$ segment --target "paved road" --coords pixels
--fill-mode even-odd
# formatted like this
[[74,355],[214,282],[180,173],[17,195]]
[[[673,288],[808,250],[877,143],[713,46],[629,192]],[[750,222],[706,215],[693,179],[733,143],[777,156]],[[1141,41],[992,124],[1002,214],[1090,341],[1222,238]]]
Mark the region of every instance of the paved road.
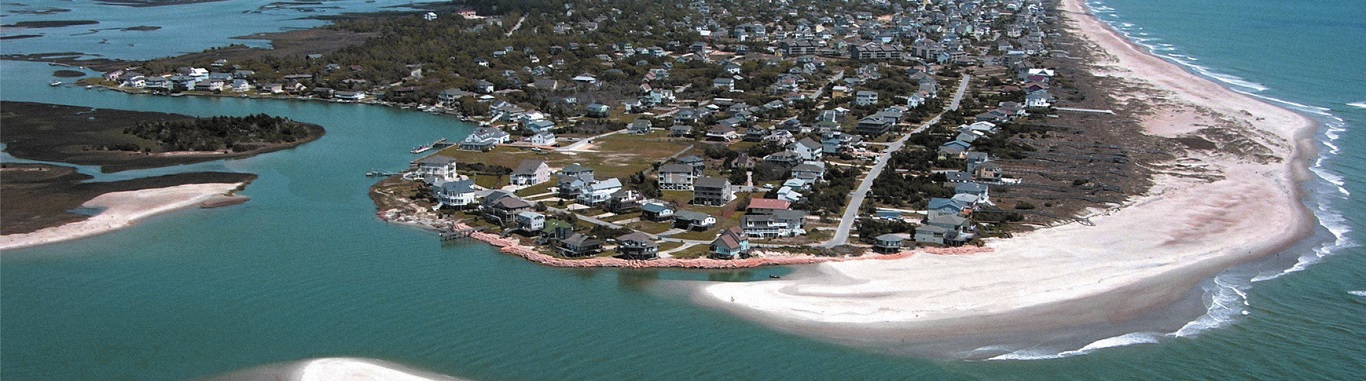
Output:
[[[918,133],[937,123],[941,119],[943,112],[927,121],[917,128],[889,144],[878,156],[875,163],[859,185],[851,194],[850,200],[844,211],[839,225],[832,239],[819,246],[830,247],[846,244],[855,220],[863,202],[870,190],[873,182],[885,168],[892,153],[900,150],[911,135]],[[969,75],[964,75],[949,107],[949,111],[957,109],[970,79]]]

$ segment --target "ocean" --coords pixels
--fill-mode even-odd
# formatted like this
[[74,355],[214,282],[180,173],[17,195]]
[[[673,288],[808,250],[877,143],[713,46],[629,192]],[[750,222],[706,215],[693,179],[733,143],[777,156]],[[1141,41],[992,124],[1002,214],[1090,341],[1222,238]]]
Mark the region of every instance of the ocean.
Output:
[[[476,380],[593,379],[1267,379],[1358,380],[1366,371],[1366,241],[1366,206],[1359,195],[1366,191],[1366,52],[1358,41],[1366,35],[1366,6],[1355,0],[1318,1],[1310,4],[1269,0],[1198,2],[1167,0],[1107,0],[1090,2],[1102,19],[1161,55],[1232,88],[1312,116],[1321,124],[1305,202],[1322,223],[1312,236],[1274,257],[1228,270],[1200,286],[1206,311],[1176,330],[1132,332],[1069,348],[1028,348],[985,362],[899,356],[779,333],[731,315],[700,307],[680,294],[676,280],[758,281],[789,270],[778,268],[738,271],[563,269],[541,267],[475,243],[440,244],[430,233],[377,220],[368,197],[366,171],[401,169],[413,158],[408,148],[440,137],[461,138],[471,127],[447,116],[374,106],[320,102],[126,95],[118,92],[47,86],[54,68],[42,63],[0,62],[0,99],[203,115],[267,113],[324,125],[328,135],[300,148],[246,159],[138,172],[98,175],[96,182],[188,170],[244,171],[261,175],[244,193],[253,201],[228,208],[184,211],[153,218],[129,229],[73,242],[5,252],[0,258],[0,376],[7,380],[176,380],[202,378],[253,367],[321,357],[365,357]],[[187,27],[196,16],[233,15],[231,31],[186,34],[150,53],[125,46],[150,47],[158,37],[111,29],[80,37],[91,26],[39,29],[46,37],[3,41],[4,52],[80,51],[92,56],[136,59],[198,50],[233,42],[226,37],[306,25],[283,11],[252,13],[267,2],[223,2],[139,8],[28,0],[23,6],[5,3],[3,21],[94,19],[111,26],[162,25],[164,31]],[[13,14],[24,7],[97,8],[50,15]],[[370,9],[407,2],[338,1],[323,4]],[[171,15],[151,24],[137,21],[145,12]],[[100,33],[117,34],[121,45],[99,43]]]

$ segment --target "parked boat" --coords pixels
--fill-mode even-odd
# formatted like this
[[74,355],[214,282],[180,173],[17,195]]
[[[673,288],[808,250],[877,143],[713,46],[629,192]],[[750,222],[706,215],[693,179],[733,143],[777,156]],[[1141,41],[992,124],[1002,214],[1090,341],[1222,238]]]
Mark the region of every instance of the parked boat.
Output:
[[62,85],[62,82],[60,81],[54,81],[49,84],[49,85],[54,87]]

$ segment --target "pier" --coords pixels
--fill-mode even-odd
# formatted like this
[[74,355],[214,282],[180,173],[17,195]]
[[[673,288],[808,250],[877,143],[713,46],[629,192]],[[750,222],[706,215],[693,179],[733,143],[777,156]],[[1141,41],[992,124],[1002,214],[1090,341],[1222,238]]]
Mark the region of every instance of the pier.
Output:
[[444,232],[440,232],[440,241],[445,242],[455,240],[460,240],[469,239],[472,234],[484,230],[483,228],[467,228]]

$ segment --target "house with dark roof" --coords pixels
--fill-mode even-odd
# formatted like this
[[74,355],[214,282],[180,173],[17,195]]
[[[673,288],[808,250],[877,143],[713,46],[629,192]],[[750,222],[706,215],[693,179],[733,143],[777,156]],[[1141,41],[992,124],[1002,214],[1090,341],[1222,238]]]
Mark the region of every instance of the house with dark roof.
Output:
[[628,126],[627,131],[633,134],[648,134],[651,130],[653,126],[651,121],[647,119],[636,119]]
[[955,194],[967,194],[977,196],[981,202],[990,202],[989,197],[989,188],[987,185],[975,182],[969,182],[956,185],[955,188]]
[[448,182],[432,188],[432,195],[438,202],[440,206],[448,206],[458,208],[465,208],[475,203],[475,192],[473,180],[461,180]]
[[674,227],[690,230],[704,231],[715,225],[717,221],[715,217],[702,213],[683,210],[679,210],[674,213]]
[[712,258],[725,259],[733,259],[738,257],[747,253],[749,249],[749,238],[741,227],[736,226],[721,231],[715,240],[713,240],[710,246],[710,250]]
[[560,255],[568,257],[578,257],[597,254],[602,252],[602,241],[576,232],[561,240],[556,246],[556,250]]
[[694,182],[696,177],[694,167],[682,164],[665,164],[660,166],[658,170],[659,186],[661,190],[692,190]]
[[611,194],[606,201],[604,209],[610,212],[619,214],[633,211],[640,208],[645,199],[641,193],[635,190],[627,189],[623,188]]
[[510,181],[512,185],[528,186],[539,184],[550,180],[550,170],[547,163],[543,161],[527,159],[522,161],[510,176]]
[[461,150],[484,151],[491,150],[495,145],[507,143],[511,137],[508,133],[493,127],[479,127],[458,144]]
[[646,220],[655,221],[665,221],[673,218],[675,211],[673,208],[665,204],[657,202],[648,202],[641,206],[641,218]]
[[636,231],[615,238],[618,244],[616,250],[620,255],[629,259],[653,259],[658,257],[658,244],[646,234]]
[[723,178],[705,177],[695,179],[693,189],[694,193],[692,203],[703,205],[717,206],[724,205],[735,199],[734,193],[728,180]]
[[808,137],[800,140],[788,146],[788,149],[795,153],[803,160],[809,161],[820,160],[823,153],[823,146],[818,142]]
[[890,121],[878,114],[874,114],[864,118],[859,121],[855,128],[855,132],[863,135],[872,136],[878,136],[890,132],[892,125]]
[[798,236],[806,233],[803,229],[806,212],[799,210],[778,210],[768,214],[748,214],[741,217],[740,225],[745,231],[748,236],[756,238],[772,238]]

